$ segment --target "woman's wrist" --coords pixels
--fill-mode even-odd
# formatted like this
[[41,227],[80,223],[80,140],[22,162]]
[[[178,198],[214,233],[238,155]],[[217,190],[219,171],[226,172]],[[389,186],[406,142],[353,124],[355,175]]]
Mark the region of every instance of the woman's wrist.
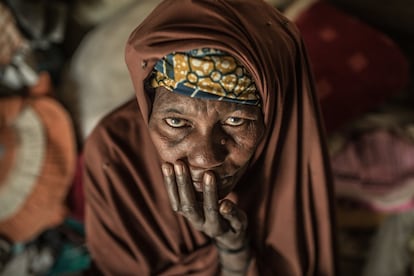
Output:
[[215,241],[215,244],[219,254],[219,259],[222,272],[222,275],[245,275],[249,266],[251,258],[250,244],[249,239],[245,239],[240,247],[233,248],[229,248],[222,245]]
[[233,275],[244,275],[246,274],[249,263],[249,261],[243,268],[239,269],[237,269],[229,268],[221,264],[221,267],[222,275],[228,276]]
[[220,253],[234,254],[239,253],[249,248],[249,245],[250,243],[248,238],[245,238],[240,246],[234,248],[230,248],[221,244],[221,243],[216,240],[214,241],[216,246],[216,247]]
[[246,274],[250,264],[252,258],[251,254],[250,249],[245,249],[247,250],[242,251],[239,253],[234,254],[220,253],[219,256],[219,260],[222,273],[223,276],[226,275],[244,275]]

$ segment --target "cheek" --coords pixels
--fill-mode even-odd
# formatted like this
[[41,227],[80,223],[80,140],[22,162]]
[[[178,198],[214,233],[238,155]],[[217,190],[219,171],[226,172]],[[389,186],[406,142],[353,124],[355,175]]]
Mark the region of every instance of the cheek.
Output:
[[149,127],[149,132],[153,143],[160,157],[163,161],[170,162],[174,162],[178,159],[180,158],[177,148],[174,143],[171,142],[171,139],[168,138],[164,135],[162,133],[158,127],[150,124]]
[[242,166],[248,162],[255,152],[256,146],[255,144],[247,143],[244,141],[240,141],[242,142],[237,143],[234,149],[230,151],[233,157],[232,159],[240,166]]
[[257,129],[256,127],[249,127],[248,129],[244,131],[241,135],[234,135],[233,138],[235,142],[237,149],[237,154],[239,157],[239,159],[242,159],[247,162],[251,157],[254,153],[259,143],[262,136],[262,132],[261,129]]
[[166,141],[166,139],[156,134],[151,134],[152,140],[159,155],[162,160],[168,162],[174,162],[181,157],[177,150],[177,147],[171,146],[171,143]]

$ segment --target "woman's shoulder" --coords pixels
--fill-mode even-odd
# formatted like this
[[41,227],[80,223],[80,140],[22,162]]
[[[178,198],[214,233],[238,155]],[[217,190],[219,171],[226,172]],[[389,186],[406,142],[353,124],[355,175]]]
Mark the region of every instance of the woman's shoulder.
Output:
[[114,131],[121,132],[126,130],[126,125],[130,125],[132,123],[138,123],[140,118],[142,117],[139,109],[138,104],[135,98],[133,98],[116,108],[112,111],[102,118],[95,128],[90,137],[94,136],[94,132],[105,130],[110,131]]
[[85,142],[83,150],[85,155],[92,151],[101,153],[107,156],[112,155],[114,151],[120,150],[125,151],[129,151],[137,146],[136,145],[141,139],[143,133],[142,129],[146,127],[142,119],[142,115],[139,111],[138,104],[136,99],[132,99],[112,111],[102,118],[88,137]]

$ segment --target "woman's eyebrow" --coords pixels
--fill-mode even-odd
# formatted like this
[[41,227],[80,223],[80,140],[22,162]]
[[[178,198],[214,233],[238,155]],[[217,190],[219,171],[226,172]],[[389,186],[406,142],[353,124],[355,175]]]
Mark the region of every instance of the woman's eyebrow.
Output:
[[171,108],[166,108],[161,110],[162,113],[172,113],[183,114],[185,113],[181,110],[176,108],[172,108],[170,107]]
[[252,110],[254,109],[249,108],[245,105],[241,104],[235,104],[234,109],[234,111],[239,111],[251,113],[256,111]]
[[236,105],[233,111],[231,112],[240,112],[245,113],[251,115],[257,115],[257,112],[255,110],[241,106],[242,105]]

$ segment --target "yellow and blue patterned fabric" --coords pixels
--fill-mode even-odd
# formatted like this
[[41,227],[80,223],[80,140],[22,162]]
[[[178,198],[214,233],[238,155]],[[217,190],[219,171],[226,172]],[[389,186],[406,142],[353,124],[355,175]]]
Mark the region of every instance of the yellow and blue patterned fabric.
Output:
[[157,62],[154,68],[154,74],[150,82],[151,87],[156,88],[160,86],[174,92],[192,97],[234,102],[243,104],[260,105],[260,98],[254,82],[252,78],[243,65],[230,55],[222,51],[208,48],[196,49],[186,52],[174,52],[164,57]]

